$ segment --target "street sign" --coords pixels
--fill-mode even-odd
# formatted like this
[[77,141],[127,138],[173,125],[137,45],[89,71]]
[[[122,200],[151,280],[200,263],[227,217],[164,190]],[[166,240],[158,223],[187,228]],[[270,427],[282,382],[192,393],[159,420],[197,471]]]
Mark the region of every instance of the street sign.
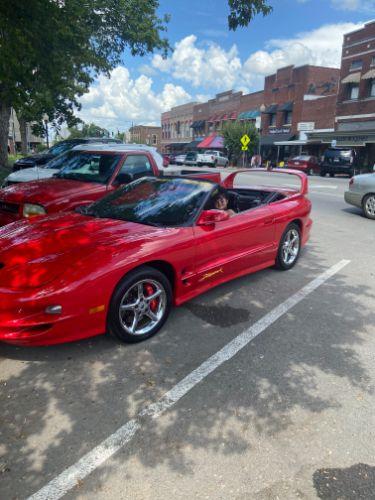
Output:
[[242,146],[242,151],[247,151],[248,150],[248,146]]
[[246,134],[242,136],[241,140],[240,140],[242,145],[244,146],[242,147],[247,147],[250,142],[250,139],[248,135]]

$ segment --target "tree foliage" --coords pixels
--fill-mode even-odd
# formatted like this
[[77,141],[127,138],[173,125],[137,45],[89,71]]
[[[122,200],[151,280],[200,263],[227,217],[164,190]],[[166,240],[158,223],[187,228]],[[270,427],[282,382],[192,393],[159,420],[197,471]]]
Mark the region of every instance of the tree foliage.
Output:
[[257,152],[259,143],[259,134],[253,122],[241,121],[232,121],[234,122],[229,122],[224,125],[222,132],[224,139],[224,145],[228,151],[229,158],[232,163],[237,164],[243,152],[242,147],[241,139],[245,134],[249,136],[250,142],[248,145],[248,156],[251,156]]
[[69,127],[68,130],[69,134],[68,139],[80,138],[87,137],[109,137],[110,135],[109,131],[99,126],[94,123],[83,123],[82,127],[77,126]]
[[[158,16],[159,0],[0,0],[0,165],[5,164],[7,152],[7,130],[11,106],[26,120],[40,122],[44,113],[49,114],[51,124],[57,127],[66,120],[70,126],[75,124],[74,110],[79,107],[78,98],[88,90],[89,86],[99,73],[107,74],[123,60],[125,54],[142,55],[159,49],[165,56],[170,47],[164,35],[169,19],[168,15]],[[258,14],[267,15],[271,10],[267,0],[228,0],[230,11],[228,22],[230,30],[246,25]]]
[[235,30],[239,27],[244,27],[248,25],[255,16],[261,14],[264,16],[269,15],[272,11],[272,7],[269,2],[269,0],[228,0],[230,11],[228,18],[228,25],[230,30]]

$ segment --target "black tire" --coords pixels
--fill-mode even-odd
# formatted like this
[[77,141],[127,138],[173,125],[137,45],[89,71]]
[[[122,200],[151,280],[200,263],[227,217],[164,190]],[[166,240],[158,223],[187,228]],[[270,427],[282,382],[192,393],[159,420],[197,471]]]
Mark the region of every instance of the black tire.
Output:
[[198,167],[202,167],[202,163],[199,162],[197,165]]
[[229,164],[229,162],[227,161],[224,166],[224,168],[227,168]]
[[[281,238],[277,255],[275,266],[278,269],[284,271],[291,269],[297,262],[299,258],[301,247],[301,233],[300,228],[297,223],[292,223],[287,226]],[[294,258],[291,262],[287,262],[284,253],[284,246],[291,231],[293,231],[298,234],[298,247],[297,252]]]
[[326,175],[326,170],[322,169],[321,168],[320,175],[321,177],[325,177]]
[[309,168],[307,172],[308,177],[309,176],[313,176],[314,174],[314,170],[313,168]]
[[371,208],[370,207],[369,202],[374,204],[375,206],[375,193],[370,193],[364,197],[362,204],[363,211],[365,216],[366,217],[370,219],[375,220],[375,214]]
[[[171,283],[163,273],[154,268],[147,266],[143,266],[128,273],[119,283],[113,293],[107,317],[107,330],[109,334],[124,343],[135,343],[143,341],[156,334],[162,327],[168,318],[171,308],[173,300],[173,295]],[[154,283],[158,283],[165,293],[163,297],[165,308],[161,317],[155,326],[145,333],[129,333],[122,324],[120,318],[120,306],[127,293],[134,285],[143,280],[149,280]]]
[[329,173],[330,178],[334,178],[335,176],[336,175],[332,172]]

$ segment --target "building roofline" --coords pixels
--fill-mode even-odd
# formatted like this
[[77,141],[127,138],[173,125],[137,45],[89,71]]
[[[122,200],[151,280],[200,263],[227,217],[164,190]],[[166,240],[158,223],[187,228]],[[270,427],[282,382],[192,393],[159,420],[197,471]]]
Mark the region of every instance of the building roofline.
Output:
[[368,21],[362,25],[364,26],[360,28],[359,29],[348,32],[343,35],[344,38],[349,35],[356,33],[357,33],[364,30],[366,28],[364,27],[371,26],[369,25],[375,24],[375,19],[373,20]]

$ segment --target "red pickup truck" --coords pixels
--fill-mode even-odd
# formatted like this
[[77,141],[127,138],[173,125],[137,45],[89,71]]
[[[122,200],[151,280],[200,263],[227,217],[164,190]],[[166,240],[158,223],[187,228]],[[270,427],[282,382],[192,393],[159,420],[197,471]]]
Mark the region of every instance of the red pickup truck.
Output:
[[[72,210],[80,206],[88,205],[120,186],[141,177],[162,175],[158,168],[157,161],[160,155],[154,154],[150,151],[137,148],[133,150],[120,145],[106,147],[83,147],[70,152],[64,167],[54,178],[17,184],[0,190],[0,227],[20,219]],[[202,174],[198,177],[212,178],[213,177]]]

